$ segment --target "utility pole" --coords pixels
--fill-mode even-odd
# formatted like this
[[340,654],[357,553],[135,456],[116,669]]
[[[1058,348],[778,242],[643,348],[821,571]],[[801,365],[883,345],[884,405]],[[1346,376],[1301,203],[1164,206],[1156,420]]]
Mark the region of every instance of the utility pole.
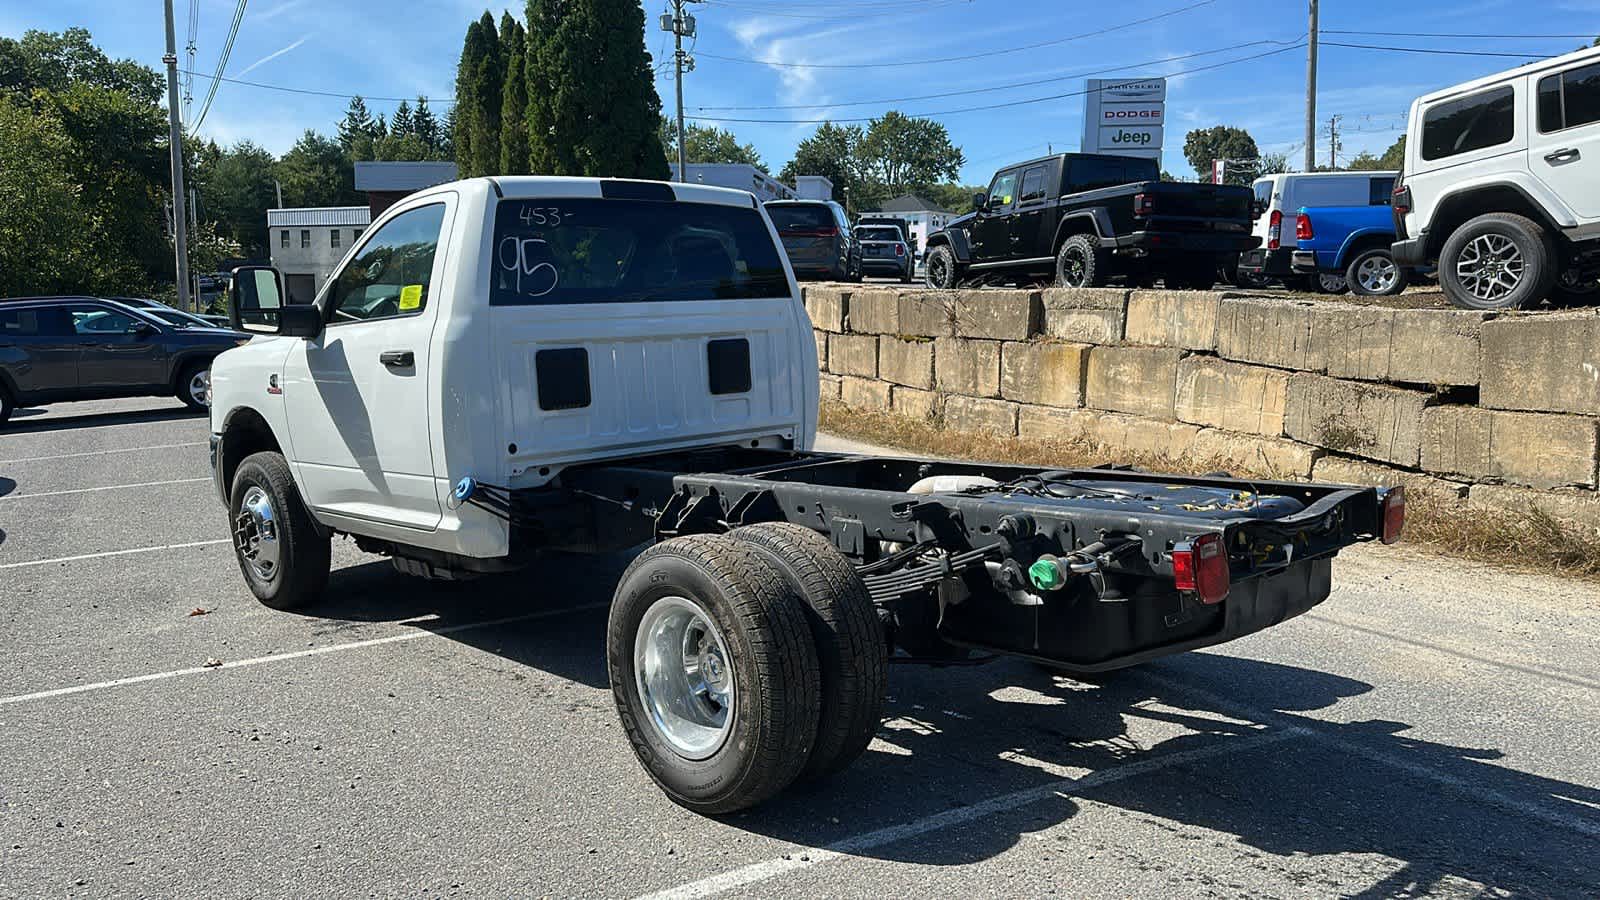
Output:
[[1335,169],[1339,168],[1337,160],[1340,147],[1338,131],[1338,126],[1342,116],[1336,115],[1330,117],[1329,129],[1330,143],[1330,168]]
[[681,183],[687,181],[684,113],[683,108],[683,75],[694,70],[694,58],[682,48],[683,37],[695,37],[695,18],[685,12],[685,2],[703,2],[703,0],[672,0],[673,12],[661,16],[661,29],[674,35],[674,58],[676,93],[676,120],[678,179]]
[[1318,66],[1319,17],[1318,0],[1309,0],[1308,56],[1307,69],[1307,88],[1305,134],[1305,171],[1310,172],[1315,170],[1317,70]]
[[178,308],[188,311],[191,307],[189,284],[189,268],[187,256],[187,226],[184,197],[182,130],[179,118],[179,94],[173,0],[164,0],[166,49],[163,60],[167,67],[167,77],[169,116],[169,143],[172,185],[171,189],[175,248],[175,274]]

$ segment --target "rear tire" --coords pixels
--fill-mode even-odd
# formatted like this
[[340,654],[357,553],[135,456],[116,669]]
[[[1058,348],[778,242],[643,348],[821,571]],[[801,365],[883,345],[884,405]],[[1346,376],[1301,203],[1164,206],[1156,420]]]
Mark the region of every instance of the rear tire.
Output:
[[806,766],[817,732],[820,695],[817,656],[806,620],[806,602],[762,556],[746,543],[724,536],[695,535],[673,539],[645,550],[625,571],[614,596],[607,628],[607,658],[613,697],[623,727],[645,771],[674,802],[701,814],[723,814],[757,805],[787,787]]
[[821,703],[816,741],[800,778],[808,780],[826,777],[843,770],[868,747],[879,726],[887,687],[887,647],[883,628],[863,580],[828,540],[809,528],[791,523],[764,523],[736,529],[730,536],[746,542],[764,556],[808,603],[807,616],[820,668]]
[[1068,237],[1058,250],[1056,258],[1055,284],[1059,287],[1076,288],[1086,288],[1101,287],[1108,283],[1110,272],[1110,256],[1096,236],[1087,234],[1077,234]]
[[1558,275],[1553,240],[1541,225],[1523,216],[1503,213],[1491,213],[1474,218],[1455,230],[1445,242],[1438,261],[1440,283],[1453,305],[1469,309],[1500,309],[1523,308],[1536,304],[1550,295]]
[[1345,278],[1342,274],[1320,273],[1308,279],[1310,290],[1315,293],[1329,295],[1341,295],[1349,292],[1349,285]]
[[1372,248],[1357,255],[1350,263],[1345,272],[1345,280],[1351,292],[1359,296],[1394,296],[1404,291],[1408,282],[1407,271],[1395,262],[1389,250],[1381,248]]
[[928,286],[937,289],[954,289],[959,282],[960,272],[958,263],[953,252],[949,246],[941,244],[930,249],[927,253],[925,264],[925,278]]
[[1600,279],[1580,280],[1573,268],[1561,272],[1551,293],[1551,299],[1562,304],[1589,306],[1600,302]]
[[261,603],[276,610],[302,609],[316,601],[326,587],[331,565],[331,542],[329,536],[319,533],[298,492],[285,459],[276,452],[267,451],[249,455],[240,464],[234,476],[229,505],[236,557],[248,586]]

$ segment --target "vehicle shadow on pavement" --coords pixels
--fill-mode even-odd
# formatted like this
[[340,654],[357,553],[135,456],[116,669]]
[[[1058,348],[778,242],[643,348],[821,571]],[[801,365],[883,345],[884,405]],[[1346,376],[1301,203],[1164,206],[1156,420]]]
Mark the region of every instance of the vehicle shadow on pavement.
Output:
[[0,497],[3,497],[13,492],[16,488],[17,484],[15,480],[5,477],[0,477]]
[[[1354,897],[1380,897],[1460,889],[1464,880],[1532,896],[1594,896],[1600,880],[1592,864],[1593,835],[1600,825],[1600,790],[1491,765],[1502,752],[1423,741],[1405,735],[1411,725],[1390,721],[1329,722],[1302,714],[1372,690],[1365,682],[1314,670],[1207,653],[1180,657],[1089,685],[1009,661],[966,673],[900,670],[892,683],[890,713],[872,750],[830,783],[791,792],[728,823],[765,835],[862,856],[933,866],[970,865],[996,856],[1033,835],[1045,856],[1102,853],[1112,864],[1162,868],[1172,856],[1103,845],[1106,809],[1148,833],[1226,846],[1219,856],[1270,875],[1270,884],[1315,874],[1326,880],[1320,891],[1348,894],[1352,884],[1371,883]],[[1030,789],[1044,792],[1046,800],[1018,803],[926,835],[864,842],[855,836],[886,829],[916,828],[919,820]],[[1250,707],[1272,712],[1254,723],[1232,703],[1211,703],[1185,687],[1190,683],[1250,686]],[[1259,890],[1259,878],[1232,884],[1174,868],[1174,889]],[[1084,813],[1083,799],[1095,804],[1096,823],[1076,830],[1070,820]],[[1052,795],[1048,787],[1070,777],[1090,786]],[[1187,731],[1144,747],[1132,733],[1169,733]],[[1136,762],[1148,765],[1123,776],[1117,770]],[[1331,857],[1308,866],[1305,857]],[[1170,767],[1159,760],[1182,754]]]
[[51,417],[30,422],[9,422],[0,430],[0,434],[15,434],[38,433],[111,425],[137,423],[152,423],[205,417],[206,413],[183,407],[168,409],[150,409],[110,413],[94,413]]

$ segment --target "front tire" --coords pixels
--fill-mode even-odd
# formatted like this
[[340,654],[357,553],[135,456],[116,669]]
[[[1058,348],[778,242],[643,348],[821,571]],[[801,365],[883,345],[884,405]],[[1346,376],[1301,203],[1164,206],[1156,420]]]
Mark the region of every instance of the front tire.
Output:
[[1399,294],[1406,288],[1408,281],[1406,270],[1397,264],[1388,249],[1372,248],[1357,255],[1350,263],[1345,272],[1345,279],[1352,293],[1361,296],[1391,296]]
[[1502,309],[1523,308],[1537,303],[1549,296],[1557,278],[1554,244],[1548,233],[1537,223],[1523,216],[1503,213],[1491,213],[1474,218],[1457,229],[1446,241],[1440,255],[1438,268],[1441,284],[1452,303],[1466,309]]
[[211,402],[210,371],[210,362],[190,364],[184,368],[177,382],[177,398],[192,409],[200,411],[209,410]]
[[1069,237],[1058,250],[1056,260],[1056,283],[1057,287],[1079,288],[1102,287],[1109,282],[1110,258],[1095,235],[1077,234]]
[[278,611],[304,608],[317,600],[326,586],[331,565],[331,539],[325,534],[319,533],[296,488],[287,463],[279,453],[267,451],[250,455],[240,463],[233,480],[229,505],[236,557],[248,586],[261,603]]
[[946,245],[941,244],[927,251],[925,263],[927,286],[937,289],[954,289],[959,281],[959,267],[953,251]]
[[1349,292],[1350,288],[1344,275],[1335,273],[1320,273],[1309,278],[1309,285],[1312,292],[1327,295],[1341,295]]
[[626,569],[614,596],[607,629],[607,658],[613,697],[623,727],[645,771],[674,802],[702,814],[723,814],[754,806],[786,788],[806,766],[817,733],[820,696],[817,655],[806,619],[806,602],[755,549],[731,537],[698,535],[676,538],[647,549]]

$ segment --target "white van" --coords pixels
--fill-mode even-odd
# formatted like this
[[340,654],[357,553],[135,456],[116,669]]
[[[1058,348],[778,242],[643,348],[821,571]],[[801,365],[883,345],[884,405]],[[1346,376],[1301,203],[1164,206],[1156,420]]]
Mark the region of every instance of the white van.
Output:
[[1292,268],[1292,255],[1297,246],[1294,227],[1295,215],[1301,207],[1389,205],[1397,173],[1392,170],[1324,173],[1280,173],[1264,176],[1254,182],[1255,216],[1252,233],[1261,240],[1259,248],[1242,254],[1239,268],[1243,274],[1260,279],[1278,279],[1289,281],[1299,278]]

